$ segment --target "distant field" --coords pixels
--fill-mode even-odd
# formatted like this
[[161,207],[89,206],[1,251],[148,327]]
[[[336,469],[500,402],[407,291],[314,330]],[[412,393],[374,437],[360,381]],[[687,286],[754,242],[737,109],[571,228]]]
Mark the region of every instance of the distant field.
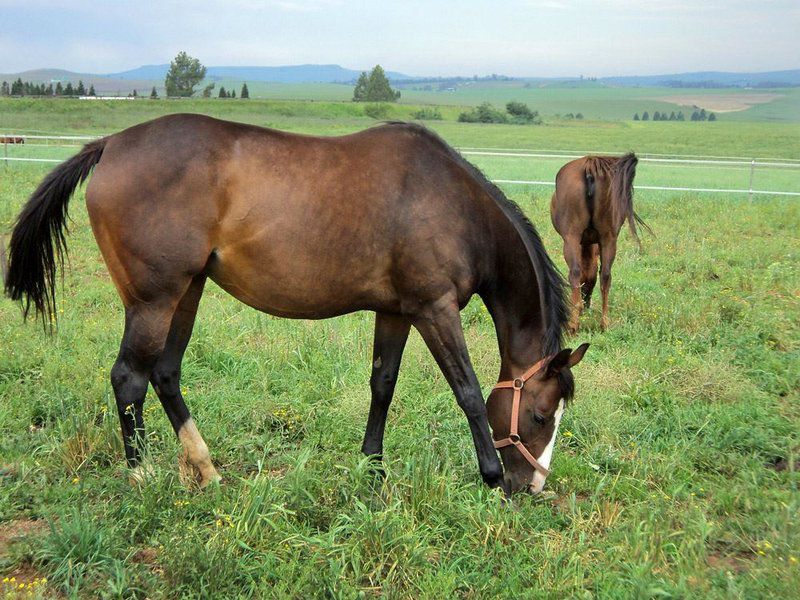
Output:
[[[403,90],[403,101],[418,103],[474,105],[488,101],[500,107],[510,100],[525,102],[545,116],[581,112],[587,119],[622,120],[632,120],[634,113],[683,111],[688,120],[693,110],[693,105],[713,111],[719,105],[719,99],[736,95],[739,107],[746,107],[749,102],[757,105],[758,109],[750,108],[737,113],[737,119],[758,121],[767,120],[800,121],[800,89],[762,90],[639,88],[607,87],[594,85],[532,85],[528,87],[520,82],[499,82],[495,84],[480,84],[459,86],[455,91],[430,92],[409,90]],[[730,113],[717,116],[727,120]]]
[[[460,111],[487,101],[501,108],[510,100],[524,102],[547,118],[580,113],[588,120],[632,120],[634,114],[683,111],[687,121],[696,106],[718,114],[718,118],[725,120],[764,122],[800,122],[800,88],[770,89],[766,90],[733,88],[715,89],[696,89],[613,87],[588,82],[538,84],[520,81],[461,82],[453,91],[437,91],[440,84],[430,84],[431,92],[419,89],[429,84],[410,84],[402,86],[401,105],[436,105],[444,107],[445,117],[455,119]],[[332,83],[309,83],[295,84],[248,82],[251,98],[256,99],[349,103],[352,98],[352,86]],[[130,89],[112,90],[107,93],[126,95],[135,88],[141,96],[148,96],[154,83],[163,97],[162,82],[131,82]],[[211,96],[218,102],[226,102],[217,98],[221,86],[240,94],[243,81],[239,80],[222,80],[217,82]]]
[[[122,308],[91,234],[81,191],[71,202],[70,264],[59,290],[59,333],[48,339],[37,324],[22,324],[18,307],[0,298],[0,580],[0,598],[14,597],[10,586],[31,583],[33,597],[244,598],[248,597],[415,598],[793,598],[800,586],[800,199],[765,196],[750,203],[742,196],[636,191],[636,209],[655,231],[640,254],[623,231],[611,295],[612,329],[600,332],[597,305],[585,315],[581,334],[568,343],[592,342],[586,360],[575,369],[577,396],[565,414],[545,494],[504,503],[480,483],[467,424],[421,339],[413,332],[403,362],[386,434],[387,481],[376,485],[358,451],[368,408],[372,314],[362,313],[320,322],[283,320],[256,313],[209,283],[181,375],[186,397],[226,483],[201,493],[182,484],[177,474],[179,446],[152,390],[144,404],[154,475],[141,489],[128,486],[109,374],[122,330]],[[647,123],[549,120],[545,126],[475,125],[452,121],[456,108],[444,108],[449,120],[429,124],[456,146],[800,158],[800,123]],[[293,101],[49,102],[1,99],[0,130],[102,134],[171,112],[197,112],[294,131],[330,135],[355,131],[376,123],[352,103]],[[492,322],[476,297],[462,313],[469,350],[484,390],[497,379],[497,343]],[[16,214],[51,165],[0,162],[0,239],[9,232]],[[529,215],[562,273],[561,242],[548,221],[550,189],[503,185],[504,190]],[[742,185],[746,169],[660,168],[644,163],[636,180]],[[492,177],[550,178],[561,160],[470,156]],[[75,147],[10,147],[8,152],[64,157]],[[798,181],[780,170],[764,170],[768,183],[798,190]],[[392,106],[392,118],[407,118],[413,106]]]

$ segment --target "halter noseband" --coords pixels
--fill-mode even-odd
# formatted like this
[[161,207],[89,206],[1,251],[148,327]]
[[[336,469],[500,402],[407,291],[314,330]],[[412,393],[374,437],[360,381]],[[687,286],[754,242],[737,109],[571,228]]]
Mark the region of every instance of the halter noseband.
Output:
[[521,391],[526,383],[542,366],[546,360],[547,356],[536,363],[521,376],[509,381],[503,381],[499,382],[494,386],[493,390],[504,389],[513,389],[513,394],[510,431],[509,437],[498,441],[494,441],[494,447],[497,449],[505,447],[510,445],[514,445],[528,462],[545,477],[549,476],[550,470],[543,466],[528,450],[522,442],[518,434],[519,410],[521,395]]

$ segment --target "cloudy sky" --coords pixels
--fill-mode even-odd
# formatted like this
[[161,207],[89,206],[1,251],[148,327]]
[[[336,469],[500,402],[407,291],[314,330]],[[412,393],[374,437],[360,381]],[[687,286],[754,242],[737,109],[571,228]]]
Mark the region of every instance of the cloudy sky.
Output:
[[0,0],[0,73],[47,67],[98,73],[121,71],[142,65],[166,63],[182,49],[209,65],[278,65],[312,63],[335,63],[359,70],[379,63],[388,69],[415,75],[465,75],[498,73],[516,76],[549,76],[650,74],[704,70],[757,71],[800,68],[800,0],[517,0],[501,1],[457,0],[361,0],[261,0],[194,1]]

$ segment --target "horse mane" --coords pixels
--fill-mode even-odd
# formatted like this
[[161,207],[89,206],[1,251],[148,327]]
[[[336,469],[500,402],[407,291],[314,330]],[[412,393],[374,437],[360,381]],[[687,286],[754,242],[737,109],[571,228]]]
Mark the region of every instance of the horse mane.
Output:
[[[519,205],[511,200],[474,165],[465,159],[436,133],[421,125],[399,121],[391,121],[384,124],[388,126],[401,126],[412,132],[429,139],[446,152],[449,157],[468,172],[483,189],[496,203],[518,232],[527,250],[538,281],[540,303],[545,319],[545,332],[543,338],[543,352],[545,356],[560,351],[563,332],[569,317],[569,313],[566,298],[566,283],[550,258],[534,225],[524,213]],[[571,377],[559,377],[565,398],[571,397],[572,393]]]

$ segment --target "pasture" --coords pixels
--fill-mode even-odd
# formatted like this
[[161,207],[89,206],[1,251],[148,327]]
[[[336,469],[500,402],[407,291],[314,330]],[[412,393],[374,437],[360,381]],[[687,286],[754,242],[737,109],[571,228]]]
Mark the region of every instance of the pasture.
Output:
[[[0,597],[27,583],[33,597],[465,597],[664,597],[739,598],[796,596],[800,581],[800,272],[799,199],[639,191],[635,196],[636,209],[657,235],[644,237],[642,254],[623,231],[611,295],[611,330],[600,333],[598,307],[584,314],[582,331],[568,343],[592,342],[586,358],[575,370],[576,398],[565,414],[544,495],[515,497],[508,505],[479,481],[468,426],[444,379],[416,332],[409,340],[387,426],[385,483],[375,482],[359,452],[367,414],[373,314],[361,313],[322,322],[280,320],[243,306],[209,282],[184,364],[182,388],[225,482],[201,493],[180,480],[179,444],[152,390],[144,406],[153,478],[142,488],[128,485],[109,374],[122,330],[122,309],[90,232],[81,191],[71,202],[70,264],[59,292],[58,334],[49,339],[38,324],[22,324],[18,307],[0,300],[0,571]],[[551,122],[542,127],[473,125],[444,121],[430,124],[454,146],[800,158],[800,125],[734,122],[700,123]],[[105,134],[166,112],[192,111],[309,133],[339,134],[363,128],[374,122],[351,103],[293,102],[42,102],[1,100],[0,130]],[[492,321],[477,298],[461,313],[473,363],[486,393],[495,382],[499,361]],[[0,167],[0,232],[8,233],[14,217],[49,167],[19,163]],[[510,185],[503,188],[531,217],[556,265],[564,271],[560,240],[549,223],[549,189]],[[558,166],[552,161],[470,157],[492,177],[539,179]],[[739,186],[727,171],[665,169],[655,174],[667,185]],[[780,171],[763,173],[774,189],[796,190],[797,180]],[[404,105],[393,107],[390,118],[410,118]],[[51,148],[52,156],[67,156],[75,149]],[[652,176],[643,163],[637,183]]]

